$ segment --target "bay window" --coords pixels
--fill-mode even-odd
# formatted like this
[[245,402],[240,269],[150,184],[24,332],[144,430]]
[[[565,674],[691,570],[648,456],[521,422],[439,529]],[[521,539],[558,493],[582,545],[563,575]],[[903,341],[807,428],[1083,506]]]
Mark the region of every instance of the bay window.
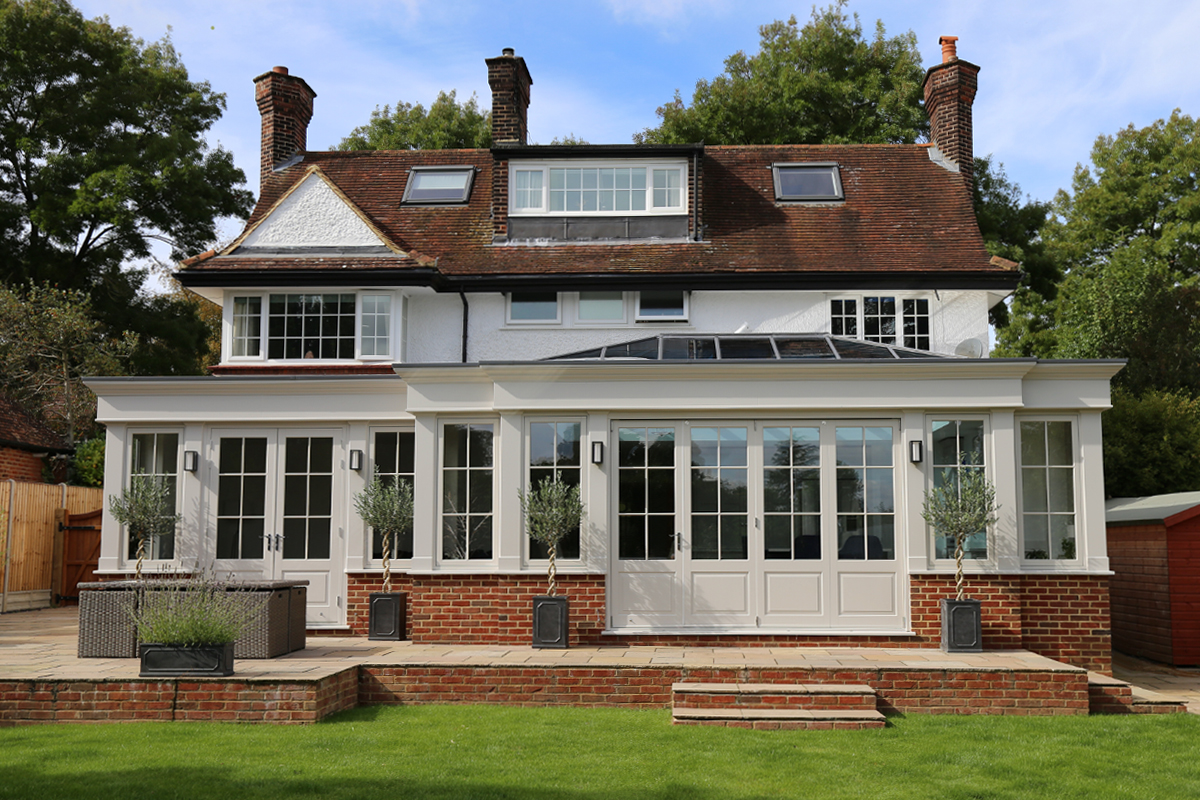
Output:
[[233,296],[228,304],[228,357],[239,360],[322,360],[387,359],[393,356],[395,330],[393,297],[391,293],[314,292],[310,293],[266,293]]
[[830,299],[830,333],[835,336],[861,339],[867,341],[919,350],[931,350],[931,320],[928,298],[900,298],[882,295],[865,295],[860,297],[839,297]]

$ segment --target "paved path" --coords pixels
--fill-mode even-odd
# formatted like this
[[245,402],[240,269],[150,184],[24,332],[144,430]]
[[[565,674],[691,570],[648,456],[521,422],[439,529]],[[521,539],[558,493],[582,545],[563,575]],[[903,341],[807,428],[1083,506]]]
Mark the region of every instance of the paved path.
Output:
[[1141,659],[1114,651],[1114,676],[1143,689],[1169,696],[1178,696],[1187,699],[1189,713],[1200,714],[1200,668],[1177,668],[1167,665]]

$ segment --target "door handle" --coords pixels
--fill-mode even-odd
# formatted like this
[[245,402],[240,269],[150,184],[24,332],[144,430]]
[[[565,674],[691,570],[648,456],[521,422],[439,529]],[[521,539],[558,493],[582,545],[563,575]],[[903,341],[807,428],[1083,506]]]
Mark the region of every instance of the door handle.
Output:
[[675,540],[676,548],[677,552],[682,552],[682,534],[678,531],[675,535]]
[[282,534],[276,533],[275,536],[275,551],[282,551]]

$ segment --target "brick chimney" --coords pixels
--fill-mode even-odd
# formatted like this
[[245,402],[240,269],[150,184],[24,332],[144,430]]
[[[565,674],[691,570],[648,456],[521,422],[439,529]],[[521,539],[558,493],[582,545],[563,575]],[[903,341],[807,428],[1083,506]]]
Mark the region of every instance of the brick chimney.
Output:
[[972,107],[977,89],[978,66],[959,59],[956,50],[957,36],[943,36],[938,39],[942,49],[943,62],[927,70],[924,85],[925,108],[930,122],[931,138],[944,155],[956,163],[969,189],[973,188],[973,154]]
[[492,90],[491,120],[493,145],[527,145],[527,116],[532,80],[523,58],[516,57],[513,48],[504,48],[501,56],[487,59],[489,85]]
[[306,149],[307,127],[313,115],[313,100],[317,95],[303,79],[289,75],[287,67],[278,66],[254,79],[256,102],[262,118],[261,131],[260,186],[264,185],[273,168],[278,164]]

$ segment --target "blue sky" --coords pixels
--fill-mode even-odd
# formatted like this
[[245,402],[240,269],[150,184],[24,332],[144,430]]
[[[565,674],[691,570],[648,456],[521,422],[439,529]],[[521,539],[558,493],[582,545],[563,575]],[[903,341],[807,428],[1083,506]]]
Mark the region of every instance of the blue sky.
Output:
[[[803,23],[813,5],[755,0],[604,0],[568,2],[469,0],[360,0],[350,3],[308,0],[74,0],[86,17],[105,15],[145,40],[160,39],[168,30],[193,80],[205,80],[227,96],[228,110],[208,138],[232,151],[252,190],[258,186],[259,118],[253,99],[252,78],[279,64],[306,80],[318,94],[308,139],[310,150],[330,147],[367,118],[375,106],[403,101],[429,105],[439,90],[457,89],[460,99],[476,93],[483,107],[491,105],[483,60],[510,46],[525,58],[534,82],[529,116],[531,141],[544,143],[570,132],[594,143],[628,143],[634,132],[656,124],[655,110],[679,89],[689,101],[696,79],[716,77],[731,52],[757,50],[760,25],[795,14]],[[1171,0],[1010,0],[1004,3],[963,0],[852,0],[847,10],[858,15],[868,35],[880,19],[890,34],[913,30],[926,67],[941,61],[938,35],[957,35],[959,56],[982,67],[974,110],[975,154],[993,154],[1028,194],[1045,201],[1069,185],[1076,163],[1086,162],[1097,135],[1114,133],[1131,124],[1143,127],[1179,108],[1193,116],[1200,112],[1200,81],[1196,77],[1196,32],[1200,30],[1200,3]]]

